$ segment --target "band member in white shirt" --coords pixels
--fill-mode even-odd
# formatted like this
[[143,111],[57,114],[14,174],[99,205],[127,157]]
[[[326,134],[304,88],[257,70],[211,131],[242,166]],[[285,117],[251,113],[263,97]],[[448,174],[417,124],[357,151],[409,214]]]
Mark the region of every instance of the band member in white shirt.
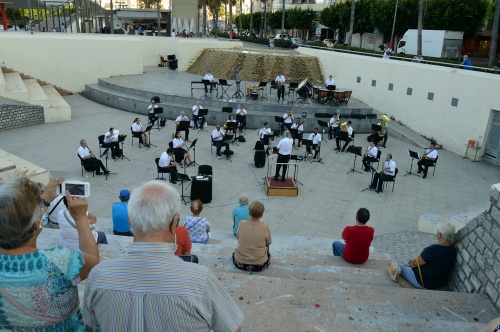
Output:
[[438,153],[436,149],[435,151],[435,143],[431,143],[429,149],[427,149],[422,157],[418,162],[418,169],[417,173],[424,173],[423,178],[425,179],[427,176],[428,167],[433,165],[435,161],[438,156]]
[[329,139],[333,139],[333,137],[336,137],[336,133],[339,129],[340,123],[340,121],[338,113],[334,113],[332,117],[332,119],[331,117],[328,124],[329,126],[328,133]]
[[222,156],[221,152],[221,147],[224,146],[226,155],[229,154],[229,144],[225,141],[224,140],[225,133],[223,129],[222,130],[220,124],[216,124],[216,128],[212,133],[212,137],[213,145],[216,146],[217,150],[217,156]]
[[325,82],[325,86],[328,88],[330,86],[334,87],[335,85],[335,81],[332,77],[332,75],[329,75],[329,77]]
[[200,127],[203,128],[205,121],[205,117],[199,114],[199,111],[204,108],[201,106],[199,101],[197,101],[195,105],[192,108],[193,120],[195,128],[196,129],[198,129],[198,121],[201,117],[201,120]]
[[286,113],[283,116],[283,120],[284,120],[281,126],[281,130],[284,131],[286,126],[286,129],[290,129],[293,123],[294,119],[291,108],[290,110],[289,108]]
[[174,149],[172,148],[168,148],[166,152],[163,152],[159,159],[158,166],[163,170],[169,173],[170,175],[170,182],[175,185],[177,178],[177,172],[178,172],[175,161],[174,153]]
[[[352,140],[353,129],[351,125],[352,121],[348,121],[346,125],[346,130],[348,134],[347,136],[347,140],[345,140],[345,143],[341,151],[344,152],[347,146]],[[339,135],[337,135],[336,140],[336,144],[337,146],[335,150],[340,150],[340,140],[341,140]]]
[[148,137],[147,136],[144,132],[144,129],[142,124],[141,123],[139,118],[135,118],[134,122],[132,125],[132,132],[134,137],[139,138],[140,138],[142,143],[146,146],[149,147]]
[[112,126],[106,134],[105,132],[104,139],[105,146],[106,148],[110,147],[112,152],[112,158],[115,159],[115,158],[120,156],[121,155],[119,146],[119,142],[123,142],[127,135],[119,134],[119,130],[115,130]]
[[[80,142],[80,146],[78,150],[78,154],[83,162],[84,166],[93,166],[96,171],[96,175],[106,174],[110,172],[106,170],[106,169],[101,160],[96,158],[92,151],[92,150],[89,149],[87,145],[86,140],[82,139]],[[99,170],[100,168],[102,171],[101,173]]]
[[370,164],[377,161],[378,148],[376,147],[374,142],[372,141],[371,140],[369,147],[368,147],[363,159],[362,160],[365,172],[369,172],[370,170]]
[[395,175],[396,169],[396,163],[392,160],[392,156],[391,154],[387,154],[386,159],[383,170],[374,174],[374,177],[371,186],[372,189],[376,189],[375,193],[376,192],[379,193],[383,191],[382,189],[384,180],[385,181],[392,181]]
[[240,133],[243,129],[243,127],[246,127],[246,122],[247,110],[245,109],[243,104],[241,103],[239,108],[236,112],[237,117],[236,117],[239,124],[238,126]]
[[[321,134],[318,133],[318,128],[314,128],[314,132],[313,133],[309,135],[308,140],[311,141],[312,141],[312,148],[315,152],[313,158],[315,159],[317,156],[320,150],[321,142]],[[307,148],[306,149],[309,154],[311,153],[311,146],[309,145],[305,147]]]
[[151,103],[148,107],[148,115],[149,123],[154,126],[155,120],[156,122],[156,117],[154,111],[158,106],[156,103],[155,99],[151,99]]
[[275,79],[275,81],[277,85],[277,89],[278,101],[280,101],[280,98],[284,100],[285,85],[285,80],[286,80],[284,76],[280,71]]
[[[189,118],[186,116],[184,111],[182,111],[180,115],[180,116],[177,117],[175,121],[176,121],[176,137],[179,132],[180,132],[178,128],[179,128],[180,122],[186,122],[189,124]],[[189,138],[189,125],[185,128],[185,140],[188,141],[189,141],[188,136]]]
[[266,145],[268,146],[269,144],[269,137],[266,137],[266,135],[271,135],[272,133],[272,131],[270,127],[269,129],[269,124],[268,122],[264,122],[264,127],[259,130],[259,137],[261,141],[263,146]]
[[184,140],[182,140],[180,132],[176,132],[176,138],[173,139],[172,144],[173,142],[174,154],[179,158],[186,159],[188,163],[187,163],[186,167],[191,165],[192,163],[191,158],[190,160],[190,155],[185,148],[187,148],[185,143]]
[[215,82],[214,77],[210,72],[209,70],[205,75],[203,79],[204,80],[208,80],[209,82],[209,83],[205,83],[205,92],[208,92],[207,85],[209,84],[210,86],[210,92],[212,92],[214,85],[215,87]]
[[305,121],[301,121],[301,119],[299,116],[296,120],[296,121],[291,127],[291,129],[297,129],[297,134],[292,135],[293,143],[294,146],[295,144],[295,139],[299,140],[298,141],[298,145],[296,146],[300,147],[301,146],[301,142],[303,138],[303,135],[304,129],[303,125]]
[[284,138],[278,143],[277,148],[279,153],[278,154],[276,169],[274,180],[278,181],[281,166],[283,166],[282,174],[281,179],[284,182],[286,178],[287,165],[282,165],[279,163],[288,163],[289,161],[293,143],[293,141],[290,137],[290,133],[287,129],[284,133]]

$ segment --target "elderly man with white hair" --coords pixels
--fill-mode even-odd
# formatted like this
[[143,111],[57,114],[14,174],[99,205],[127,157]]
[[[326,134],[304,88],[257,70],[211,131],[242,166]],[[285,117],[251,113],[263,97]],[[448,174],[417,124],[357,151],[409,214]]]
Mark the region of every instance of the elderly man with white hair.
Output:
[[86,325],[94,327],[99,326],[104,331],[157,331],[160,326],[162,331],[241,331],[241,326],[244,316],[234,301],[211,271],[206,267],[186,262],[174,254],[177,248],[175,234],[180,214],[180,197],[176,189],[170,185],[159,181],[149,181],[133,191],[128,204],[128,213],[131,230],[134,234],[134,241],[125,256],[104,261],[95,267],[87,280],[84,297],[84,321]]
[[401,275],[416,288],[434,289],[438,289],[446,285],[448,280],[449,275],[455,263],[456,255],[456,250],[452,243],[452,241],[455,231],[455,226],[446,222],[439,222],[436,235],[437,239],[437,243],[425,248],[420,255],[408,262],[408,266],[399,263],[402,272]]
[[233,218],[233,234],[237,236],[237,232],[239,224],[241,220],[248,220],[250,219],[248,206],[249,202],[248,195],[246,194],[242,194],[239,198],[239,206],[236,206],[233,210],[232,216]]

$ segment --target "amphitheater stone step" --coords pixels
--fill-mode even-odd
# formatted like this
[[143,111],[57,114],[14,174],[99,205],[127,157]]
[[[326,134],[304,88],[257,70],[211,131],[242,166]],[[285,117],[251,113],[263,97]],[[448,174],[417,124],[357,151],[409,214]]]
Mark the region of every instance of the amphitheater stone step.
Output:
[[3,96],[5,94],[6,84],[3,72],[0,69],[0,96]]
[[3,94],[3,96],[17,100],[26,102],[30,101],[28,89],[26,87],[23,81],[18,73],[4,73],[5,85],[5,91]]
[[50,106],[50,102],[49,98],[40,85],[36,79],[27,79],[23,80],[28,90],[30,98],[30,103],[32,104],[39,105],[43,107],[45,112]]
[[44,111],[45,117],[45,122],[54,122],[67,121],[71,120],[71,108],[67,102],[63,98],[52,85],[46,85],[41,87],[44,92],[47,96],[50,102],[50,107]]

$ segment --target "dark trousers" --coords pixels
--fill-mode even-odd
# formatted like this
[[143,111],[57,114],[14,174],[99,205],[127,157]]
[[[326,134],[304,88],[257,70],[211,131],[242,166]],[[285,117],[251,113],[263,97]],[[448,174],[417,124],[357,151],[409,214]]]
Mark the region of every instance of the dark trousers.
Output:
[[148,113],[148,115],[149,123],[154,126],[155,121],[157,120],[156,115],[157,114],[152,113]]
[[[312,147],[312,148],[315,152],[314,157],[312,158],[316,158],[318,153],[319,153],[320,149],[319,147],[317,151],[316,149],[318,146],[317,144],[313,144]],[[309,153],[311,153],[311,146],[309,145],[306,146],[306,151]]]
[[281,165],[278,163],[288,163],[290,159],[290,155],[286,155],[278,154],[276,169],[275,178],[277,179],[278,177],[280,172],[280,168],[283,166],[282,174],[281,178],[284,180],[286,176],[287,167],[289,166],[285,165]]
[[177,179],[177,174],[178,172],[177,167],[161,167],[161,170],[170,174],[170,180],[171,182],[175,182]]
[[[347,138],[347,140],[345,142],[344,146],[342,147],[342,151],[344,151],[349,143],[350,142],[353,140],[351,138]],[[340,149],[340,141],[341,141],[339,137],[336,138],[336,143],[337,149],[341,150]]]
[[240,119],[239,122],[239,129],[240,131],[244,128],[242,127],[246,127],[246,117],[244,117]]
[[418,167],[418,170],[424,172],[424,174],[427,174],[428,168],[428,167],[433,165],[434,164],[433,161],[426,159],[422,159],[417,162]]
[[119,232],[115,230],[113,230],[113,234],[115,235],[122,236],[129,236],[133,237],[134,236],[132,232]]
[[284,99],[284,97],[285,87],[283,83],[280,87],[279,85],[277,89],[278,100],[283,99]]
[[210,92],[212,92],[213,88],[214,88],[216,83],[214,82],[209,82],[204,84],[205,86],[205,91],[208,92],[207,86],[210,85]]
[[140,143],[144,144],[144,142],[142,136],[142,135],[146,133],[143,132],[139,132],[141,133],[133,133],[133,137],[138,138],[139,138]]
[[389,175],[383,175],[381,176],[379,172],[378,172],[374,174],[374,176],[373,181],[371,185],[371,188],[374,189],[376,188],[377,190],[382,191],[383,182],[386,181],[392,181],[394,177]]
[[93,157],[83,160],[84,167],[85,166],[90,166],[94,167],[97,173],[101,173],[99,171],[100,168],[102,171],[102,172],[106,171],[104,165],[101,160],[94,157]]
[[103,145],[107,148],[111,148],[112,156],[112,158],[118,157],[120,153],[119,152],[120,148],[119,147],[119,142],[112,142],[110,143],[106,143]]
[[194,115],[193,113],[193,120],[195,127],[195,129],[198,129],[198,120],[201,119],[201,123],[200,123],[199,127],[203,128],[205,120],[204,116]]
[[[189,128],[186,128],[185,131],[185,139],[187,142],[189,135]],[[181,131],[177,130],[176,130],[175,136],[177,136],[177,134]]]
[[298,133],[298,134],[293,136],[293,145],[295,145],[295,139],[298,139],[298,147],[302,146],[301,145],[301,142],[303,138],[303,133]]
[[214,141],[213,143],[215,147],[216,145],[217,150],[217,154],[220,154],[221,149],[224,145],[226,153],[228,150],[229,152],[229,144],[225,141]]
[[327,138],[332,139],[334,137],[336,137],[336,132],[338,131],[339,127],[332,127],[330,126],[328,130],[329,137]]
[[283,133],[285,130],[289,130],[291,128],[292,124],[293,123],[282,123],[281,125],[281,129]]
[[364,165],[365,170],[369,170],[370,166],[369,164],[370,164],[377,161],[377,159],[373,157],[367,156],[362,159],[363,167]]

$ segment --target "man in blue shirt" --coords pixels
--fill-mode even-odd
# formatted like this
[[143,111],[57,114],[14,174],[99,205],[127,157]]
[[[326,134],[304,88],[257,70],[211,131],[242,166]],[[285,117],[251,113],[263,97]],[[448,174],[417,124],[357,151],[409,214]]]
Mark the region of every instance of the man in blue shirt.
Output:
[[472,63],[468,56],[469,55],[465,55],[464,54],[463,59],[462,65],[464,66],[463,69],[468,70],[472,70]]
[[234,208],[232,213],[233,219],[233,232],[235,236],[237,233],[238,227],[241,220],[248,220],[250,219],[249,215],[248,204],[248,197],[246,194],[242,194],[239,198],[239,203],[240,205]]
[[120,191],[119,199],[120,197],[120,202],[114,203],[112,206],[112,211],[113,231],[114,235],[129,236],[134,236],[130,229],[128,221],[128,213],[127,209],[128,205],[128,201],[130,197],[130,190],[124,189]]

